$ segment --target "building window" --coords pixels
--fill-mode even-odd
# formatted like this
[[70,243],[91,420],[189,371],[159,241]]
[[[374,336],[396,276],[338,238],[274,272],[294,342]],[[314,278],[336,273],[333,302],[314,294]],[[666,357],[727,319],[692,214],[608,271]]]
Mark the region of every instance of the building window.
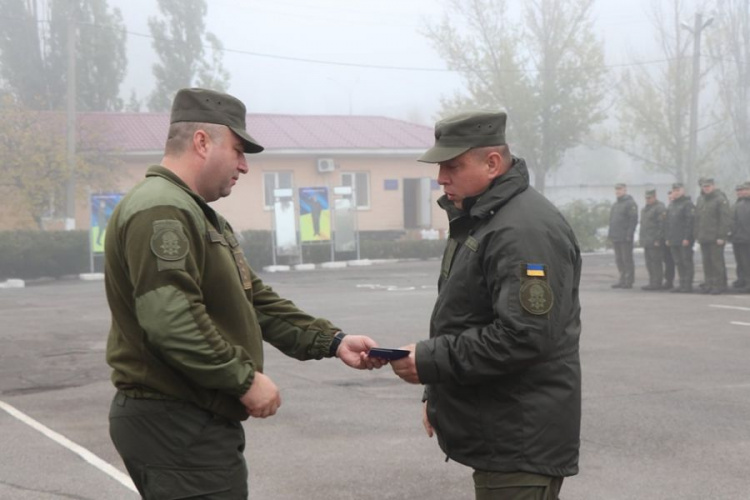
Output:
[[284,171],[280,171],[278,172],[264,172],[263,176],[264,190],[264,209],[273,209],[274,201],[274,189],[289,189],[293,188],[292,177],[292,172]]
[[369,172],[346,172],[341,174],[341,178],[342,186],[348,186],[352,188],[354,205],[359,209],[370,209],[369,192]]

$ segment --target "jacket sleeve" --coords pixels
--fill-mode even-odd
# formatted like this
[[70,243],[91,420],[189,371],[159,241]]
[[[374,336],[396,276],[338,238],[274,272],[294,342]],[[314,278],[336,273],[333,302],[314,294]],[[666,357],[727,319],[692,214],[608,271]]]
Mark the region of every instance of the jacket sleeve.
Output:
[[300,360],[317,359],[328,357],[328,352],[334,336],[339,329],[326,319],[313,317],[300,309],[290,300],[282,298],[269,286],[265,285],[259,277],[251,269],[252,281],[252,301],[261,327],[263,338],[285,354]]
[[666,207],[662,205],[658,205],[656,217],[657,219],[656,225],[657,229],[656,235],[657,241],[662,242],[666,239],[667,211]]
[[731,232],[732,222],[732,217],[729,204],[726,198],[725,198],[720,201],[718,208],[719,212],[718,216],[719,224],[718,231],[719,235],[718,239],[722,239],[726,241],[729,237]]
[[631,200],[630,206],[628,207],[627,220],[628,222],[626,236],[630,241],[633,241],[634,237],[635,230],[637,226],[638,222],[638,208],[636,202]]
[[[492,300],[491,320],[484,324],[470,325],[459,335],[441,335],[418,343],[416,353],[417,370],[421,382],[425,384],[446,382],[464,385],[478,384],[487,380],[520,372],[553,356],[563,356],[575,350],[580,332],[580,305],[578,297],[581,263],[580,254],[571,231],[563,237],[555,237],[544,226],[531,226],[494,233],[483,245],[482,265],[486,282],[472,286],[486,286]],[[524,265],[528,263],[543,263],[546,268],[546,282],[549,287],[552,303],[551,308],[546,314],[532,314],[521,305],[521,286],[528,281]]]
[[[693,242],[697,239],[698,221],[696,215],[696,207],[690,200],[684,204],[683,211],[684,226],[683,231],[682,240],[688,240]],[[681,244],[680,240],[679,244]]]
[[[136,316],[145,333],[146,349],[151,349],[167,363],[197,385],[239,396],[249,388],[254,374],[254,363],[243,348],[229,344],[220,333],[207,312],[199,284],[205,252],[205,238],[191,215],[175,207],[163,206],[142,211],[130,218],[122,232],[131,281],[134,285]],[[187,247],[169,256],[160,251],[160,241],[157,227],[171,227],[178,240]]]

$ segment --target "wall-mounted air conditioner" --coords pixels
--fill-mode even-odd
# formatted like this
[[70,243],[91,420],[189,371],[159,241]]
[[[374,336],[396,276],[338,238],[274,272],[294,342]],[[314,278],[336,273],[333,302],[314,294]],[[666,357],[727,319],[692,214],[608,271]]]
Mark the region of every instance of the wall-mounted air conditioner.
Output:
[[335,169],[335,161],[331,158],[317,158],[317,170],[322,173],[329,172],[333,172]]

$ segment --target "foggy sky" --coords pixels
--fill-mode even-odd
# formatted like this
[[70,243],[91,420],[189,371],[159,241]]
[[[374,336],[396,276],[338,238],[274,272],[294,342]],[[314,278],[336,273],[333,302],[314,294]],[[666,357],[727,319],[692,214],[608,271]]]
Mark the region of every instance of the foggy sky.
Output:
[[[247,102],[249,112],[303,114],[371,114],[431,123],[440,106],[440,98],[461,89],[461,80],[455,73],[446,71],[392,70],[342,66],[277,59],[233,52],[241,51],[295,58],[379,66],[442,69],[446,66],[419,30],[427,22],[436,22],[442,18],[444,2],[436,0],[266,0],[208,0],[207,30],[216,34],[228,50],[224,57],[224,64],[231,74],[230,92]],[[648,10],[651,0],[597,0],[595,7],[596,32],[603,38],[608,65],[627,63],[631,53],[648,56],[654,45]],[[126,102],[132,89],[142,101],[153,88],[152,64],[156,61],[149,38],[128,34],[128,74],[120,90]],[[121,8],[128,31],[149,35],[147,18],[156,12],[156,0],[110,0],[110,5]],[[511,0],[508,5],[515,17],[524,2]],[[691,1],[685,12],[693,12]]]

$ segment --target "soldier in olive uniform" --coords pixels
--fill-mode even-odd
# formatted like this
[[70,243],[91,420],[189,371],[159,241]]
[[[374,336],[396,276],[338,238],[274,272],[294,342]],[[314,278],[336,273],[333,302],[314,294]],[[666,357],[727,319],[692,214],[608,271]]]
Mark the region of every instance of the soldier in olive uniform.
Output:
[[739,291],[746,292],[750,292],[750,181],[737,186],[736,190],[737,196],[737,200],[732,208],[731,217],[731,238],[736,264],[737,280],[733,283],[733,287]]
[[558,500],[563,478],[577,473],[580,441],[581,382],[579,340],[581,328],[579,291],[581,255],[572,229],[553,205],[529,185],[529,173],[525,161],[512,155],[505,139],[506,113],[465,113],[436,123],[435,144],[418,161],[438,164],[438,182],[446,193],[437,201],[450,220],[450,238],[446,246],[438,284],[438,295],[430,321],[430,338],[408,346],[409,356],[390,362],[395,373],[407,382],[426,384],[423,396],[423,424],[429,437],[434,435],[448,458],[473,468],[476,500]]
[[703,195],[702,201],[696,206],[695,229],[695,239],[699,242],[701,249],[705,286],[702,290],[703,293],[718,294],[725,292],[727,287],[726,270],[724,254],[725,245],[730,231],[730,213],[729,204],[725,195],[716,188],[712,178],[704,178],[701,187]]
[[611,207],[608,237],[613,244],[617,266],[620,277],[617,283],[613,284],[611,288],[632,288],[635,274],[633,255],[633,243],[635,230],[638,220],[638,210],[637,205],[631,195],[627,194],[627,188],[625,184],[619,182],[615,187],[616,201]]
[[685,194],[684,184],[675,182],[672,187],[674,200],[670,204],[667,211],[667,220],[665,232],[666,242],[672,254],[679,278],[680,286],[673,289],[672,292],[681,293],[691,293],[693,289],[694,268],[693,257],[695,208],[689,196]]
[[275,414],[281,403],[280,392],[263,367],[263,340],[299,360],[337,357],[354,368],[378,368],[384,362],[368,358],[366,352],[376,344],[365,336],[345,335],[328,320],[312,317],[275,293],[249,267],[230,224],[207,203],[229,195],[240,176],[248,172],[245,154],[264,150],[245,130],[246,106],[232,96],[203,89],[181,89],[174,98],[167,142],[161,164],[149,167],[145,179],[125,196],[112,215],[105,239],[105,287],[112,318],[106,353],[117,391],[110,409],[110,436],[140,494],[147,499],[185,498],[242,499],[247,497],[247,470],[243,453],[246,440],[241,422],[249,417],[264,418]]
[[[665,219],[662,246],[663,250],[662,254],[663,258],[664,280],[662,287],[663,290],[670,290],[674,288],[675,268],[675,263],[671,251],[666,243],[666,214]],[[668,192],[668,203],[671,204],[674,199],[674,194],[672,188]]]
[[643,290],[662,290],[662,282],[664,275],[664,255],[665,250],[664,237],[667,210],[663,203],[657,200],[655,189],[650,189],[645,191],[645,205],[641,211],[639,239],[641,245],[644,249],[646,265],[649,276],[649,284],[642,287]]

